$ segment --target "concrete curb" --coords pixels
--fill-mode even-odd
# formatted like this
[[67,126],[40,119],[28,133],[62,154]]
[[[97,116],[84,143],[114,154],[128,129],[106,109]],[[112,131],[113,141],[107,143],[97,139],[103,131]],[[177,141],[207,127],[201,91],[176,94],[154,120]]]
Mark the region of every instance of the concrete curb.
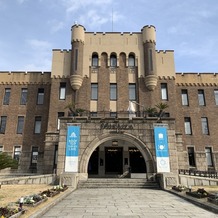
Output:
[[71,188],[68,188],[59,198],[55,199],[56,200],[47,205],[42,208],[33,215],[32,215],[28,218],[38,218],[42,216],[43,215],[55,205],[61,201],[70,194],[77,189],[73,188],[75,189]]
[[204,209],[214,213],[217,214],[218,214],[218,208],[217,206],[212,204],[212,203],[205,201],[207,200],[203,201],[202,199],[199,199],[188,196],[184,193],[179,192],[172,190],[164,190],[166,191],[177,196],[181,197],[183,199]]

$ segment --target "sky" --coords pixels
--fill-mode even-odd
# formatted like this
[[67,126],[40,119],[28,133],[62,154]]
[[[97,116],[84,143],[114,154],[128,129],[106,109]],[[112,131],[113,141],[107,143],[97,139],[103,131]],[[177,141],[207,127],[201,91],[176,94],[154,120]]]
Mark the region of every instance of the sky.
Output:
[[71,26],[77,23],[83,25],[87,32],[140,32],[143,26],[148,25],[154,25],[156,28],[156,50],[174,50],[175,66],[176,72],[218,72],[218,0],[115,0],[28,0],[0,0],[0,25],[1,29],[0,34],[0,71],[51,71],[52,55],[52,49],[71,49]]

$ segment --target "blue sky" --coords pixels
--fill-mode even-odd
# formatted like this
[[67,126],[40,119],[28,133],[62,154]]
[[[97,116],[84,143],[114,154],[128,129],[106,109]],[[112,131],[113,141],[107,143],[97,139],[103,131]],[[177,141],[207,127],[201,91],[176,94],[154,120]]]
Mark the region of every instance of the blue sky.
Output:
[[[176,72],[218,72],[218,0],[122,0],[29,0],[0,0],[0,24],[1,28],[0,35],[0,71],[51,71],[52,49],[70,49],[71,26],[76,22],[84,26],[88,32],[130,32],[140,32],[142,27],[146,25],[153,25],[156,27],[157,41],[156,49],[160,50],[174,50]],[[112,20],[112,10],[113,12],[113,23]]]

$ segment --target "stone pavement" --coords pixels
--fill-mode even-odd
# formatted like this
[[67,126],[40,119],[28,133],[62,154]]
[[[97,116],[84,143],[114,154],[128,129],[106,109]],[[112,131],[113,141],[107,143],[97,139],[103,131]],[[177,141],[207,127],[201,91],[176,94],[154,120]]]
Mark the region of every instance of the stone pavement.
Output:
[[103,218],[120,218],[124,217],[139,218],[139,217],[144,218],[190,218],[194,217],[199,218],[213,218],[218,217],[218,215],[212,212],[203,209],[177,196],[163,190],[145,189],[108,188],[107,188],[101,188],[97,189],[78,189],[71,193],[55,205],[42,216],[38,217],[49,218],[90,218],[94,217]]

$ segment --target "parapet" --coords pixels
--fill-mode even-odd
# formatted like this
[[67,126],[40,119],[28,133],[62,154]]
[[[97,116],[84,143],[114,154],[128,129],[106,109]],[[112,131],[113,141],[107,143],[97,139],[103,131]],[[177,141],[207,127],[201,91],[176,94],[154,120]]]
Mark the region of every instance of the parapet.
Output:
[[152,25],[147,25],[143,27],[141,31],[142,31],[142,37],[143,35],[142,39],[143,37],[143,43],[150,42],[157,44],[156,43],[156,28]]

